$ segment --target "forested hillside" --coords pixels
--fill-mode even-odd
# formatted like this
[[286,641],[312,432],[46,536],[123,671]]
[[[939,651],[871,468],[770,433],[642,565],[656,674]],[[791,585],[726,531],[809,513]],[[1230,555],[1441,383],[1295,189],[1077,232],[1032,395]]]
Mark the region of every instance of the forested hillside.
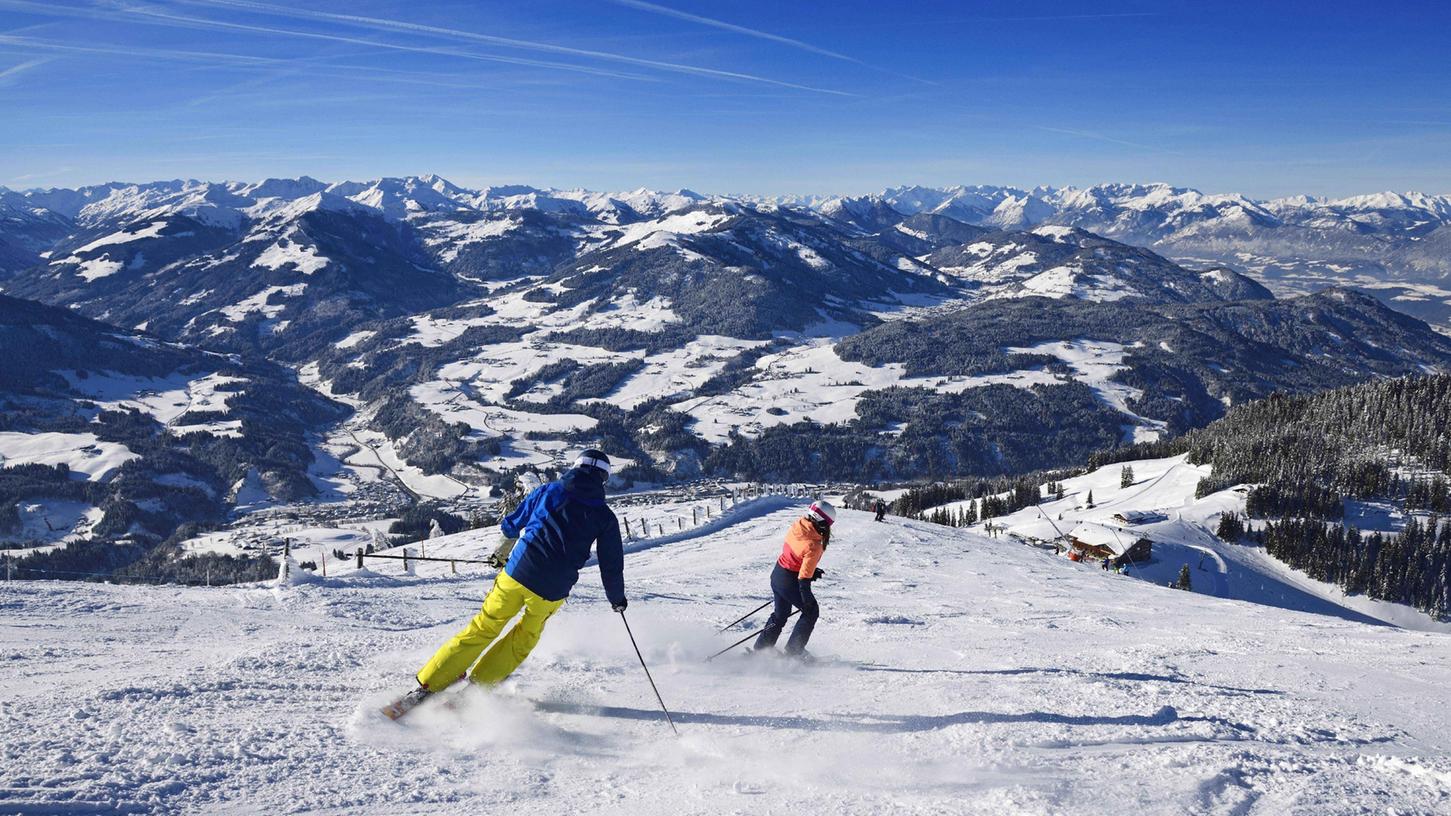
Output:
[[[1312,396],[1276,396],[1234,409],[1222,420],[1173,444],[1189,452],[1191,462],[1212,465],[1214,475],[1199,486],[1201,496],[1242,482],[1258,485],[1248,495],[1247,510],[1252,519],[1270,519],[1264,525],[1249,525],[1270,554],[1316,578],[1374,598],[1410,604],[1439,617],[1451,613],[1451,523],[1443,516],[1451,511],[1448,475],[1451,471],[1451,375],[1375,381]],[[1405,519],[1398,533],[1364,532],[1357,528],[1374,515]],[[1221,527],[1225,535],[1237,535],[1244,523],[1231,519]]]
[[1341,512],[1332,506],[1317,511],[1315,491],[1327,491],[1343,498],[1364,499],[1391,496],[1409,501],[1413,509],[1448,511],[1444,474],[1451,470],[1451,376],[1438,376],[1381,380],[1310,396],[1275,396],[1234,409],[1221,421],[1189,435],[1186,441],[1192,461],[1213,465],[1215,489],[1239,483],[1262,483],[1280,495],[1274,503],[1263,497],[1250,509],[1276,514],[1293,513],[1338,519]]

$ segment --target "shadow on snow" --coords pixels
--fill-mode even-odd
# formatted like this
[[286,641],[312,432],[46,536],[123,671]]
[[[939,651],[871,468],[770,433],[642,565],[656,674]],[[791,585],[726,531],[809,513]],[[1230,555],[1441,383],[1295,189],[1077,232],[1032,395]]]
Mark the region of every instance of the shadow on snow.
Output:
[[1026,667],[1022,668],[970,670],[962,669],[924,669],[902,668],[873,664],[861,664],[857,669],[865,671],[918,674],[1000,675],[1063,674],[1106,680],[1118,680],[1134,682],[1160,682],[1190,685],[1243,694],[1266,695],[1283,695],[1283,690],[1246,688],[1201,682],[1179,675],[1162,675],[1134,672],[1094,672],[1075,669],[1051,667],[1045,668]]
[[[951,726],[969,724],[1036,723],[1081,726],[1164,726],[1179,721],[1212,721],[1209,717],[1181,717],[1172,706],[1164,706],[1152,714],[1110,716],[1088,715],[1068,715],[1049,712],[1003,713],[972,711],[941,715],[866,715],[842,714],[820,717],[794,715],[786,716],[742,715],[671,711],[676,724],[751,726],[778,729],[882,733],[911,733],[931,731]],[[537,702],[537,709],[550,713],[596,716],[633,720],[662,720],[660,710],[612,706],[598,706],[561,702]]]

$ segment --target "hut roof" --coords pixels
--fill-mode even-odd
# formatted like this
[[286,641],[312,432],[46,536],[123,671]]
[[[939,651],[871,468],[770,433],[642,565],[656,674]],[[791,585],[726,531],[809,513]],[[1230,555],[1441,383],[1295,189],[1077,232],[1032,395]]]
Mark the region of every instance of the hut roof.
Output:
[[1138,534],[1101,525],[1082,522],[1069,533],[1069,537],[1076,542],[1086,546],[1105,548],[1116,555],[1123,555],[1140,538]]

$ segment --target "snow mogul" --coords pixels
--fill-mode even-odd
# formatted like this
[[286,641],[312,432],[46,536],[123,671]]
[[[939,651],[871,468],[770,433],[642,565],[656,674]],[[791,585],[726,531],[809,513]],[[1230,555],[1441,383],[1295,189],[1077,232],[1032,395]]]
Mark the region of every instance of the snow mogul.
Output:
[[[610,461],[603,452],[593,449],[582,452],[562,478],[534,489],[500,524],[503,536],[518,539],[509,545],[510,556],[479,611],[464,629],[447,641],[416,674],[418,687],[383,711],[395,719],[431,695],[464,678],[485,686],[494,686],[509,676],[527,657],[540,639],[546,621],[564,604],[594,546],[606,595],[615,613],[623,612],[627,606],[623,578],[623,553],[618,520],[606,504],[604,487],[610,475]],[[523,618],[501,639],[495,641],[508,623],[522,610]]]
[[771,575],[774,609],[754,645],[753,652],[773,649],[793,609],[801,609],[800,616],[784,650],[787,656],[806,658],[805,648],[819,617],[819,609],[811,584],[825,573],[817,566],[829,542],[831,530],[837,511],[830,503],[822,500],[813,503],[804,516],[796,521],[788,531],[782,549]]

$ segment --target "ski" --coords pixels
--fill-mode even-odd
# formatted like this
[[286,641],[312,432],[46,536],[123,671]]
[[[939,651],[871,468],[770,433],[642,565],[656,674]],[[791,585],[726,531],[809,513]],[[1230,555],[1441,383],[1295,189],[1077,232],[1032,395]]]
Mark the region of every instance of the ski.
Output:
[[396,721],[433,695],[426,689],[420,687],[414,689],[380,709],[381,713],[391,720]]

